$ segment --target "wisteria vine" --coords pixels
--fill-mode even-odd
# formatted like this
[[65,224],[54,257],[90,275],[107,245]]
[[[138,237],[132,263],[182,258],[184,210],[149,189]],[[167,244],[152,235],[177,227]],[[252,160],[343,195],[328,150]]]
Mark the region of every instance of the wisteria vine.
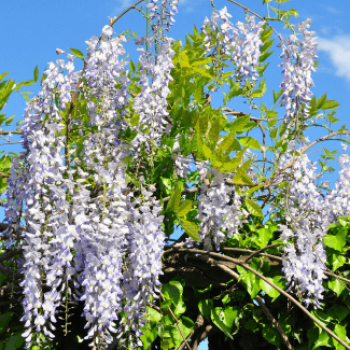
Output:
[[[231,142],[219,140],[219,132],[214,130],[221,118],[208,122],[201,134],[216,134],[214,150],[226,148],[219,157],[208,148],[203,154],[211,152],[207,160],[197,159],[193,152],[183,152],[184,145],[176,131],[169,102],[174,84],[173,71],[177,66],[175,42],[166,35],[174,21],[178,0],[150,0],[148,20],[154,33],[152,37],[136,38],[136,45],[142,46],[147,42],[147,49],[140,47],[137,74],[137,95],[130,88],[132,81],[123,44],[127,41],[123,35],[114,36],[112,24],[104,26],[100,38],[93,37],[86,42],[88,55],[82,70],[75,71],[74,55],[49,63],[42,84],[42,91],[27,104],[21,129],[24,150],[18,158],[14,158],[7,188],[5,209],[7,228],[4,232],[6,249],[21,247],[24,257],[19,262],[19,271],[22,275],[24,334],[27,348],[45,341],[53,340],[58,315],[65,317],[65,330],[67,334],[69,309],[72,304],[84,303],[83,316],[86,320],[86,336],[92,348],[105,349],[117,338],[121,347],[137,348],[142,345],[141,338],[146,321],[146,306],[158,299],[161,288],[162,258],[166,240],[165,223],[169,219],[157,186],[144,164],[153,164],[155,155],[170,150],[173,159],[171,164],[175,177],[184,184],[189,178],[191,170],[197,172],[198,195],[192,209],[197,211],[192,220],[198,224],[198,239],[189,236],[181,246],[219,251],[226,241],[239,234],[252,211],[248,207],[244,192],[259,184],[252,166],[246,170],[238,165],[254,158],[247,144],[235,148]],[[337,222],[337,217],[350,215],[350,159],[347,154],[340,157],[340,178],[326,195],[321,194],[317,186],[316,164],[304,154],[305,141],[289,131],[292,138],[285,153],[275,155],[279,170],[273,180],[288,183],[284,188],[280,207],[270,208],[269,212],[283,209],[283,224],[279,225],[284,247],[282,259],[284,277],[290,287],[308,307],[321,308],[326,276],[326,254],[322,241],[330,224]],[[263,21],[256,24],[254,16],[248,17],[246,23],[239,22],[234,27],[226,7],[205,20],[201,29],[204,55],[213,58],[213,71],[224,73],[225,61],[229,60],[236,67],[231,76],[241,88],[252,87],[259,78]],[[298,26],[299,33],[280,43],[283,73],[281,106],[285,108],[283,127],[307,125],[311,100],[317,45],[308,20]],[[232,161],[228,154],[236,150],[234,171],[219,167]],[[82,140],[79,146],[72,146],[72,136]],[[164,138],[175,134],[174,142],[166,144]],[[268,189],[272,182],[263,184],[255,191]],[[192,125],[195,130],[202,128],[199,121]],[[208,160],[220,164],[215,168]],[[180,116],[187,106],[181,106]],[[179,225],[185,221],[179,216]],[[128,175],[131,167],[133,178]]]

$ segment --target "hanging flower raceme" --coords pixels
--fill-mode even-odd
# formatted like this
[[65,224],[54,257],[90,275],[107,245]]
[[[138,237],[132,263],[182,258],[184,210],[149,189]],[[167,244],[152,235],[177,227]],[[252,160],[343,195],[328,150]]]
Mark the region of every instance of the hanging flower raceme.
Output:
[[171,47],[171,40],[164,38],[164,42],[161,47],[156,59],[149,53],[142,49],[137,50],[141,52],[140,61],[141,65],[140,70],[141,74],[139,84],[142,85],[142,90],[139,95],[135,97],[133,109],[139,114],[139,128],[141,132],[136,137],[133,142],[134,147],[139,149],[141,143],[145,142],[153,144],[157,144],[164,133],[170,131],[169,124],[166,119],[169,115],[167,108],[167,97],[170,92],[168,86],[169,82],[172,78],[170,72],[173,67],[172,58],[175,53]]
[[[60,301],[62,293],[65,289],[65,284],[72,272],[70,268],[71,255],[69,249],[65,245],[64,235],[60,235],[60,228],[65,225],[67,217],[67,209],[66,194],[63,183],[65,136],[61,136],[61,131],[65,126],[60,123],[62,118],[58,111],[55,101],[56,93],[67,90],[67,85],[76,89],[77,74],[73,74],[71,67],[66,68],[63,61],[58,59],[56,64],[50,62],[49,69],[45,72],[47,76],[43,83],[43,90],[28,105],[25,116],[25,134],[28,153],[28,167],[27,184],[25,200],[26,208],[23,213],[27,226],[23,234],[25,242],[23,248],[24,263],[20,271],[25,275],[22,284],[25,296],[23,301],[24,315],[22,319],[26,321],[27,330],[25,334],[27,347],[31,345],[33,326],[39,334],[43,331],[49,340],[54,336],[50,330],[56,329],[52,323],[56,322],[55,311]],[[41,291],[41,284],[44,280],[51,289],[43,295]],[[68,101],[57,99],[63,110]],[[63,71],[68,71],[67,75],[63,77]],[[40,343],[40,334],[36,340]]]
[[[210,250],[214,249],[219,250],[221,245],[228,238],[232,238],[233,234],[238,233],[238,229],[242,224],[241,217],[245,214],[241,209],[241,203],[240,198],[235,191],[233,185],[226,185],[224,174],[214,170],[214,175],[209,187],[204,182],[200,187],[200,194],[198,197],[198,210],[196,218],[200,221],[199,228],[199,237],[205,249]],[[197,167],[204,177],[208,176],[208,169],[204,168],[202,164],[196,162]],[[188,237],[185,244],[190,247],[201,244]],[[230,176],[230,174],[225,174],[225,176]]]
[[[260,47],[264,44],[260,39],[260,33],[263,31],[262,26],[264,22],[255,23],[255,16],[250,16],[247,23],[237,22],[236,28],[229,20],[231,16],[225,7],[218,12],[213,12],[210,20],[205,18],[204,23],[201,29],[205,36],[204,42],[206,42],[205,47],[207,52],[212,51],[214,56],[217,53],[231,56],[230,60],[236,64],[236,71],[234,75],[241,84],[244,84],[247,79],[253,82],[258,79],[257,67],[259,66],[259,59],[261,54]],[[219,57],[219,61],[213,62],[217,66],[222,65],[223,59]]]
[[[344,154],[338,158],[341,166],[340,177],[336,182],[335,188],[324,196],[316,186],[317,175],[315,172],[317,168],[315,162],[310,161],[305,154],[294,159],[292,170],[287,170],[281,175],[281,179],[289,182],[286,192],[286,198],[283,205],[285,212],[286,225],[280,225],[281,231],[285,246],[283,258],[283,271],[287,281],[304,300],[306,305],[312,304],[316,309],[321,307],[322,294],[324,290],[322,283],[325,278],[325,270],[326,254],[323,244],[323,238],[327,233],[328,227],[333,223],[337,223],[337,217],[346,216],[350,213],[349,195],[350,191],[350,157]],[[282,158],[280,168],[285,167],[293,158],[292,152],[295,147],[293,141],[289,146],[287,152]]]
[[[327,213],[325,211],[324,203],[315,185],[316,176],[315,172],[316,168],[314,163],[307,158],[307,156],[302,156],[293,163],[292,176],[288,179],[289,183],[289,188],[287,189],[285,205],[286,215],[286,221],[290,224],[291,229],[284,225],[280,226],[282,233],[282,237],[286,245],[283,257],[283,270],[288,284],[295,289],[298,294],[303,297],[306,305],[312,304],[315,308],[319,308],[321,304],[323,288],[322,283],[326,277],[324,273],[325,269],[326,254],[323,247],[322,238],[326,235],[327,229],[330,223]],[[294,244],[289,242],[294,239]]]
[[298,26],[298,30],[302,32],[303,40],[299,42],[297,35],[291,35],[287,41],[279,44],[278,46],[282,47],[283,52],[279,57],[284,59],[280,66],[284,67],[282,71],[283,75],[283,81],[280,86],[283,90],[283,99],[281,106],[285,107],[286,113],[284,119],[284,123],[289,123],[295,114],[300,110],[301,106],[304,106],[300,114],[303,119],[307,119],[309,106],[312,94],[310,87],[313,83],[311,76],[312,72],[316,71],[315,64],[317,48],[317,43],[313,36],[316,32],[311,32],[306,29],[311,26],[307,22],[312,22],[309,18]]
[[121,320],[120,325],[119,332],[124,333],[130,331],[129,346],[143,346],[139,338],[142,333],[140,329],[144,326],[146,305],[150,302],[150,297],[158,298],[157,294],[161,285],[159,281],[159,277],[162,273],[162,265],[161,260],[165,236],[162,225],[164,216],[159,214],[163,208],[159,201],[152,197],[155,190],[155,186],[150,185],[147,190],[143,188],[141,196],[142,200],[137,199],[131,204],[134,209],[129,225],[128,244],[128,252],[126,262],[126,269],[124,273],[124,280],[123,287],[125,295],[125,300],[124,313],[128,316]]
[[130,153],[127,145],[120,141],[119,134],[124,130],[128,117],[127,113],[128,97],[126,63],[119,57],[125,53],[121,43],[125,41],[124,37],[112,38],[112,28],[106,25],[103,29],[105,40],[100,42],[94,38],[88,41],[89,49],[89,57],[86,68],[86,77],[87,93],[90,99],[87,105],[90,117],[90,126],[97,126],[97,133],[91,135],[84,140],[83,161],[86,167],[93,175],[97,189],[94,195],[87,204],[87,213],[81,213],[79,218],[83,239],[81,250],[85,257],[82,266],[81,279],[84,291],[79,300],[85,300],[84,315],[87,321],[86,326],[89,330],[86,338],[92,338],[91,346],[106,347],[112,340],[111,332],[116,332],[116,322],[122,309],[123,293],[121,288],[123,261],[127,245],[126,236],[129,231],[128,224],[131,215],[128,206],[129,199],[125,194],[127,189],[126,168],[124,160]]

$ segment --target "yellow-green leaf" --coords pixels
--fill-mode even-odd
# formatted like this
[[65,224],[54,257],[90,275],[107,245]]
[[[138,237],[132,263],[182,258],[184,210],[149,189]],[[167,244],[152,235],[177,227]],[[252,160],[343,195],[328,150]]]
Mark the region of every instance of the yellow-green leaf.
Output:
[[182,217],[186,215],[192,208],[192,204],[193,204],[192,200],[185,200],[181,202],[177,212],[177,216]]
[[233,144],[235,140],[236,132],[236,130],[233,130],[227,135],[221,143],[219,147],[219,149],[222,151],[220,152],[225,152],[229,150]]
[[192,61],[192,66],[196,66],[203,65],[208,63],[212,63],[212,59],[211,57],[207,57],[205,58],[200,58],[193,62]]
[[249,176],[248,177],[247,172],[250,166],[250,160],[247,160],[246,162],[241,165],[241,167],[237,170],[236,174],[233,179],[233,182],[238,183],[243,183],[249,185],[253,185],[253,183]]
[[39,70],[37,65],[34,70],[34,74],[33,72],[34,77],[34,81],[37,81],[39,77]]
[[245,192],[245,194],[252,194],[261,188],[265,186],[265,184],[262,184],[255,186]]
[[212,155],[212,151],[211,150],[207,145],[203,144],[202,148],[203,154],[206,159],[211,159]]
[[200,241],[198,233],[198,227],[197,225],[193,223],[188,221],[182,220],[181,223],[181,225],[185,232],[193,239],[197,241]]
[[245,147],[250,148],[256,150],[261,150],[261,146],[258,140],[257,140],[253,138],[248,136],[243,136],[245,137],[238,137],[239,142]]
[[200,118],[199,119],[199,131],[201,135],[204,135],[206,132],[208,128],[209,120],[207,115],[205,115]]
[[80,50],[72,48],[70,48],[70,50],[75,56],[80,58],[83,59],[84,59],[84,55]]
[[181,196],[181,189],[179,184],[177,184],[174,191],[173,192],[170,197],[167,207],[166,211],[170,211],[177,212],[180,204]]
[[203,69],[199,67],[192,67],[193,70],[198,73],[201,74],[201,75],[206,77],[212,79],[212,77],[207,70]]
[[264,217],[263,212],[261,208],[258,204],[253,201],[249,199],[246,199],[245,202],[247,208],[250,213],[255,216]]
[[188,56],[187,55],[185,52],[182,52],[179,56],[179,61],[182,68],[191,68],[191,67]]
[[131,118],[130,121],[130,125],[133,126],[137,126],[139,123],[139,115],[138,113],[134,113]]
[[233,159],[229,162],[225,162],[221,168],[220,167],[220,171],[225,172],[232,172],[236,170],[241,163],[243,155],[245,151],[245,149],[240,151],[239,151]]
[[212,142],[216,142],[219,136],[220,130],[220,118],[217,118],[212,124],[209,133],[209,140]]

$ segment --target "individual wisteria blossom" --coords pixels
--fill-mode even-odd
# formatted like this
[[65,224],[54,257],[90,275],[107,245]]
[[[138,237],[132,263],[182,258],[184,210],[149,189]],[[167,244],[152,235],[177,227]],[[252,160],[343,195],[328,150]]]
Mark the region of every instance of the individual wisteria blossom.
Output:
[[289,123],[295,114],[304,106],[299,115],[304,119],[307,119],[309,106],[312,94],[310,86],[314,84],[310,74],[316,70],[315,64],[317,49],[318,45],[314,37],[315,32],[308,31],[310,18],[298,25],[298,30],[302,32],[303,40],[300,40],[295,34],[291,35],[289,39],[277,45],[283,48],[280,57],[284,61],[279,65],[283,67],[283,81],[280,86],[283,90],[281,106],[284,106],[286,111],[284,118],[285,123]]

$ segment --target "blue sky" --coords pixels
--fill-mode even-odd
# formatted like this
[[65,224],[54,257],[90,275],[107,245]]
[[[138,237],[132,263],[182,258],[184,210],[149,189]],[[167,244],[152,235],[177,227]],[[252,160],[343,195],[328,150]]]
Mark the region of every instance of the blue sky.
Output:
[[[58,59],[55,53],[56,47],[68,51],[69,48],[76,48],[85,52],[85,41],[94,35],[99,36],[104,25],[109,23],[107,16],[117,16],[126,8],[133,4],[135,0],[62,0],[58,1],[36,0],[18,0],[8,1],[2,0],[0,4],[0,40],[2,48],[0,58],[0,73],[10,71],[10,77],[18,81],[32,79],[34,67],[38,65],[41,74],[48,62]],[[336,117],[341,120],[338,124],[350,124],[350,22],[348,16],[350,12],[350,1],[344,0],[327,1],[323,0],[293,0],[283,5],[283,9],[296,8],[301,16],[292,20],[295,24],[308,18],[312,19],[312,30],[317,32],[319,47],[319,59],[320,65],[317,72],[313,77],[315,84],[312,90],[318,98],[326,91],[329,99],[335,99],[341,103]],[[211,14],[210,0],[180,0],[179,13],[170,36],[176,39],[184,39],[186,32],[191,31],[194,24],[199,28],[202,24],[205,17]],[[133,9],[114,26],[116,34],[127,29],[144,36],[146,26],[141,14]],[[262,101],[270,105],[272,87],[277,91],[281,78],[278,55],[280,50],[277,49],[266,72],[267,76],[268,92]],[[26,101],[19,95],[12,97],[4,111],[9,115],[16,114],[15,122],[21,120]],[[226,6],[233,17],[231,22],[244,21],[244,11],[226,0],[214,0],[218,10]],[[252,0],[242,0],[240,2],[263,16],[267,15],[266,6],[261,5],[262,1]],[[237,110],[248,112],[247,107],[238,98],[231,107]],[[330,150],[341,149],[339,144],[331,142],[326,144]],[[131,56],[133,60],[138,60],[132,43],[126,46],[132,51]],[[1,146],[0,150],[19,151],[20,147]],[[309,136],[312,141],[325,133],[317,131]],[[32,85],[26,89],[37,94],[39,87]],[[335,180],[337,175],[327,175],[325,179]],[[286,35],[281,25],[276,25],[277,30]],[[218,105],[220,101],[218,97],[213,103]],[[317,157],[322,152],[318,152],[313,156]],[[12,125],[8,130],[15,130]],[[205,350],[205,345],[199,349]],[[318,147],[311,151],[317,151]]]

